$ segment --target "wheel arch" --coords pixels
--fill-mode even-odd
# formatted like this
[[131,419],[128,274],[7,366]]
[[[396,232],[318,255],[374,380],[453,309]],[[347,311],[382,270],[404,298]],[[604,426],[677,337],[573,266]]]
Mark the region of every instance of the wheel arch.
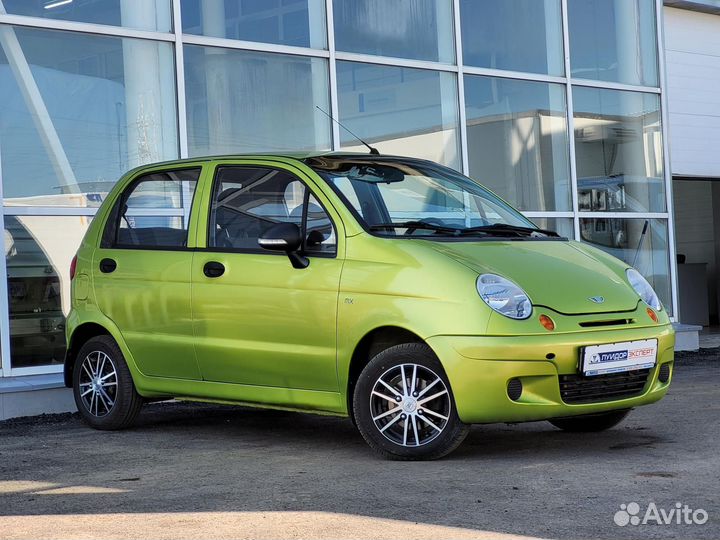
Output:
[[427,343],[419,335],[405,328],[397,326],[381,326],[368,331],[358,342],[353,351],[348,368],[346,388],[346,396],[348,413],[353,423],[355,422],[352,405],[354,389],[360,374],[372,358],[380,352],[392,346],[407,343]]
[[74,366],[77,358],[77,355],[81,347],[90,339],[97,336],[106,335],[114,338],[109,330],[103,326],[95,322],[85,322],[74,329],[68,342],[63,372],[65,387],[72,388],[73,384],[72,378]]

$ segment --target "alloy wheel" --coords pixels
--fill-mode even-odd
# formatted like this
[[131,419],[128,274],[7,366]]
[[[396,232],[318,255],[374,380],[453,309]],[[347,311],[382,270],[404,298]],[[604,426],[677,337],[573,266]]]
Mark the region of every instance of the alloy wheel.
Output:
[[372,390],[370,400],[370,410],[372,419],[380,433],[391,442],[406,447],[415,447],[427,444],[441,434],[447,425],[450,416],[452,399],[443,380],[429,368],[416,364],[401,364],[388,369],[378,378]]
[[110,357],[102,351],[93,351],[86,356],[82,363],[79,383],[80,397],[88,412],[96,417],[103,417],[110,413],[115,403],[117,394],[118,378],[115,365]]

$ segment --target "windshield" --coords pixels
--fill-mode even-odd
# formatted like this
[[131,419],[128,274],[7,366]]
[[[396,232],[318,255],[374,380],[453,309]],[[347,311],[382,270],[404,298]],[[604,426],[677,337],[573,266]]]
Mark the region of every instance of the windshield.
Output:
[[367,230],[376,234],[394,236],[470,236],[539,237],[558,236],[552,232],[539,229],[521,214],[469,178],[443,166],[409,159],[354,156],[340,157],[326,156],[308,159],[306,163],[343,196],[347,204],[353,208]]

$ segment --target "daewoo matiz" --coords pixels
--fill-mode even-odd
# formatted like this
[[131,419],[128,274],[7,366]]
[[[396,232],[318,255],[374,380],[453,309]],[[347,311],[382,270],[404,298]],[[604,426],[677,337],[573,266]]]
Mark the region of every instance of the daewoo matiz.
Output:
[[73,387],[78,410],[93,428],[116,429],[132,425],[144,401],[172,397],[349,415],[368,444],[386,458],[429,459],[444,456],[462,443],[470,424],[544,420],[569,431],[597,431],[617,425],[633,407],[655,402],[667,392],[673,369],[674,335],[667,314],[651,286],[639,272],[600,250],[541,229],[479,184],[446,167],[416,159],[376,155],[333,154],[232,156],[185,160],[142,167],[126,174],[103,202],[82,243],[72,266],[72,306],[67,325],[66,385]]

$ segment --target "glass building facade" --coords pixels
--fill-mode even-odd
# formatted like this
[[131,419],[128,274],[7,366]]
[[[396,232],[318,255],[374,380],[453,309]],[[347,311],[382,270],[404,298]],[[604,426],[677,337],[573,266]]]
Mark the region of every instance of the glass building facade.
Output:
[[462,171],[495,191],[541,226],[594,245],[636,266],[651,282],[672,313],[676,294],[661,55],[660,1],[645,0],[0,0],[0,223],[4,232],[0,272],[7,276],[6,286],[0,287],[0,351],[2,376],[61,372],[65,346],[64,317],[69,309],[69,263],[90,221],[113,183],[128,169],[149,162],[210,154],[295,150],[365,150],[318,108],[327,111],[382,152],[428,158]]

